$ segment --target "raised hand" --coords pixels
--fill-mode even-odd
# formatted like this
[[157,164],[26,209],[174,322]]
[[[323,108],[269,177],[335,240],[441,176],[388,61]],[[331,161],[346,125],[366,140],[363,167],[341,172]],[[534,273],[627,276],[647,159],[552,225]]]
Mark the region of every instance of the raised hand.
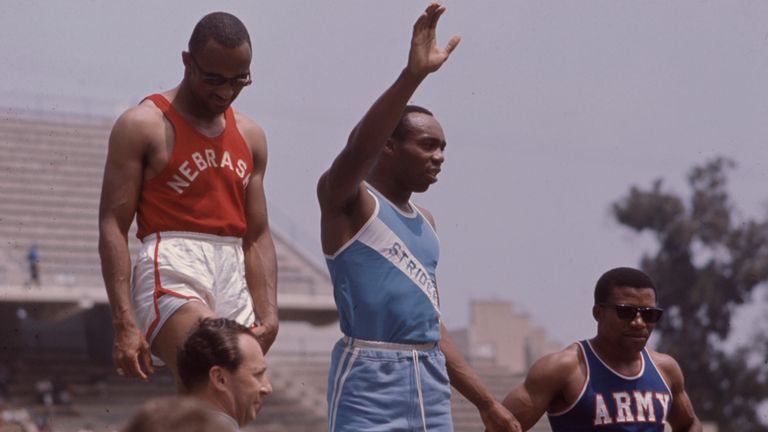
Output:
[[423,77],[439,69],[460,42],[460,36],[453,36],[446,45],[445,48],[440,49],[437,45],[436,36],[436,29],[440,16],[445,12],[445,8],[439,4],[433,3],[427,7],[414,24],[408,63],[406,69],[411,73],[418,77]]

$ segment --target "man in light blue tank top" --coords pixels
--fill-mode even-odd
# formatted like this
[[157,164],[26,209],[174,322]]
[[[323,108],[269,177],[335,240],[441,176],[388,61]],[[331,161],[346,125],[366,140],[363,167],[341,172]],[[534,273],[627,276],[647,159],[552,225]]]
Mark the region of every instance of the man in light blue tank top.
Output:
[[344,336],[334,347],[328,381],[328,423],[330,432],[393,431],[453,431],[450,404],[450,383],[477,406],[488,431],[519,431],[519,425],[512,416],[484,387],[453,344],[441,321],[435,272],[439,256],[439,244],[431,214],[410,201],[411,193],[425,191],[436,181],[443,162],[446,142],[442,128],[427,109],[405,105],[420,83],[431,73],[439,69],[460,41],[454,36],[442,50],[436,44],[436,25],[445,8],[433,3],[415,22],[407,65],[393,85],[382,94],[352,131],[346,146],[319,180],[317,192],[321,210],[321,235]]
[[548,355],[533,364],[523,384],[511,391],[503,402],[519,420],[525,431],[533,426],[546,411],[553,432],[590,431],[613,432],[663,432],[665,423],[669,424],[674,432],[689,431],[702,431],[702,425],[696,416],[684,387],[684,378],[678,363],[670,356],[645,348],[646,342],[663,312],[656,304],[656,287],[650,277],[637,269],[623,267],[610,270],[601,276],[595,288],[593,314],[598,324],[597,334],[594,338],[575,343],[560,352]]

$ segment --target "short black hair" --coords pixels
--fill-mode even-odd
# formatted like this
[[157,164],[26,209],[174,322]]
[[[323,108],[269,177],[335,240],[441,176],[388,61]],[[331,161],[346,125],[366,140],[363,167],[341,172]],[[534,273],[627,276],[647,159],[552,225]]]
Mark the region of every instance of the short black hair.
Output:
[[419,113],[428,115],[434,117],[433,113],[426,108],[416,105],[407,105],[404,109],[398,122],[391,136],[395,140],[401,141],[407,137],[411,130],[412,126],[410,121],[408,119],[410,113]]
[[207,382],[210,369],[215,366],[219,366],[231,372],[237,371],[243,360],[243,356],[239,344],[239,336],[245,334],[256,339],[254,334],[246,327],[232,320],[224,318],[202,318],[177,352],[177,361],[179,377],[186,390],[193,390]]
[[200,52],[211,39],[227,48],[235,48],[240,47],[244,42],[251,46],[249,34],[245,26],[240,19],[233,15],[225,12],[213,12],[203,17],[196,25],[193,31],[188,44],[189,52],[194,55]]
[[606,302],[611,293],[612,289],[616,287],[647,288],[653,289],[655,297],[657,289],[655,283],[647,274],[640,270],[628,267],[619,267],[607,271],[597,281],[594,292],[595,305]]

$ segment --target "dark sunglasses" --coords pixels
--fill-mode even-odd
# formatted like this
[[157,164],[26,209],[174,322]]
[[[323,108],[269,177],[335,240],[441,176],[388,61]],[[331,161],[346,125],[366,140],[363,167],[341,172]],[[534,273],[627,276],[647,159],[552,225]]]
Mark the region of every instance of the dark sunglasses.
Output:
[[655,323],[659,321],[663,313],[663,309],[655,307],[639,307],[630,305],[620,304],[599,303],[598,305],[605,308],[611,308],[615,310],[618,318],[622,320],[629,321],[634,320],[638,313],[646,323]]
[[194,56],[190,55],[190,57],[196,69],[200,72],[202,81],[206,84],[215,87],[220,87],[226,84],[228,84],[236,88],[241,88],[253,84],[250,76],[250,72],[244,76],[235,77],[231,78],[227,78],[217,74],[213,74],[206,71],[200,66]]

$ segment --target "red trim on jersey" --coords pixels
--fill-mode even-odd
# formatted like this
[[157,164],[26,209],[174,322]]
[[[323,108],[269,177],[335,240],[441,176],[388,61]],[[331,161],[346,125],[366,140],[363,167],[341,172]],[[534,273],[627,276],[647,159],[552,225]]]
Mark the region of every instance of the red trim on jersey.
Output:
[[154,255],[154,280],[153,305],[155,312],[155,317],[149,327],[145,337],[149,341],[153,332],[159,323],[160,315],[158,300],[161,296],[166,294],[189,300],[196,300],[204,303],[201,299],[195,296],[186,296],[177,292],[167,289],[162,286],[159,270],[159,260],[158,260],[161,237],[160,233],[156,233],[156,241]]

